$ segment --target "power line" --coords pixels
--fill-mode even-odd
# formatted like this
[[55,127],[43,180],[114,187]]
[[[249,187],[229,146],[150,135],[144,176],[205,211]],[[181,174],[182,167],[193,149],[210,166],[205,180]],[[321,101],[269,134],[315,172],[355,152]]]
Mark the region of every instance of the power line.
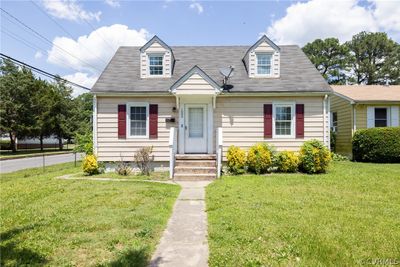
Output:
[[102,34],[100,34],[100,32],[93,27],[95,26],[92,26],[92,25],[87,19],[83,18],[84,21],[90,26],[94,33],[96,33],[103,41],[111,50],[114,50],[113,46],[106,40]]
[[61,50],[85,64],[88,66],[90,66],[94,69],[100,72],[102,71],[100,70],[96,67],[75,56],[64,49],[57,45],[53,44],[53,42],[48,39],[29,26],[2,8],[0,6],[0,10],[2,11],[9,16],[28,29],[34,33],[38,36],[47,41],[47,42]]
[[[29,1],[40,11],[54,23],[65,33],[73,39],[75,39],[75,37],[66,29],[59,23],[54,19],[46,12],[36,3],[32,0]],[[108,64],[100,57],[95,55],[97,59],[98,59],[104,63],[104,64]],[[81,44],[81,45],[87,52],[91,52],[88,48]]]
[[12,57],[6,55],[2,53],[0,53],[0,56],[1,58],[10,60],[17,64],[28,68],[47,77],[52,78],[56,80],[60,80],[71,85],[90,91],[91,89],[88,88],[79,84],[72,82],[68,80],[55,75],[43,70],[39,68],[37,68],[28,64],[18,60]]

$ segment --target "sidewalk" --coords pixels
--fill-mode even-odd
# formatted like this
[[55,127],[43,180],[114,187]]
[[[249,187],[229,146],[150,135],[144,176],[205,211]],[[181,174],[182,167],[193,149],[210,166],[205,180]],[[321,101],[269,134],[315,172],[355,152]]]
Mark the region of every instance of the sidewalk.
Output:
[[170,266],[176,267],[183,266],[187,267],[194,266],[199,267],[208,266],[208,260],[207,225],[207,217],[205,209],[205,188],[211,181],[205,181],[185,182],[176,182],[183,188],[175,204],[172,215],[155,253],[152,258],[150,266],[154,267],[159,266]]

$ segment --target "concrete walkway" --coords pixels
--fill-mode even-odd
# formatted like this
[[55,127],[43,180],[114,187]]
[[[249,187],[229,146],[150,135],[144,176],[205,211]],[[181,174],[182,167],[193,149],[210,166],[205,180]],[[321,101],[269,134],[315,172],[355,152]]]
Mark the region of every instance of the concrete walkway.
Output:
[[205,187],[211,182],[207,181],[182,181],[176,183],[181,185],[182,189],[174,207],[172,215],[155,253],[152,258],[150,265],[152,267],[158,266],[162,267],[166,266],[177,267],[183,266],[188,267],[194,266],[199,267],[208,266],[208,255],[209,253],[207,239],[207,217],[205,209]]

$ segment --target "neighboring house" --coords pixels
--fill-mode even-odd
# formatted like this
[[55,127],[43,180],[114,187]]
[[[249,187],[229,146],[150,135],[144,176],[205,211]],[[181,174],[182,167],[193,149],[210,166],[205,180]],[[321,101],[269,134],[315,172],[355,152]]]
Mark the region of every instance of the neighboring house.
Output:
[[[17,139],[17,148],[20,149],[31,149],[40,148],[40,139],[38,138],[25,138],[21,139]],[[43,147],[46,148],[58,148],[59,144],[58,138],[54,136],[50,136],[43,139]],[[8,134],[6,134],[0,137],[1,142],[2,141],[6,141],[6,142],[10,141],[10,138]],[[63,143],[67,143],[67,140],[63,139]]]
[[349,156],[351,156],[352,150],[352,137],[355,131],[359,129],[378,127],[382,127],[399,126],[400,120],[399,112],[400,102],[400,86],[368,85],[355,85],[351,86],[332,86],[334,94],[331,98],[331,125],[332,129],[336,134],[336,152]]
[[[193,177],[193,173],[197,173],[196,177],[214,178],[221,166],[220,162],[225,159],[227,149],[232,145],[239,146],[246,149],[258,142],[267,142],[275,146],[277,150],[298,150],[305,140],[317,139],[329,146],[329,96],[331,89],[300,48],[295,45],[286,45],[278,46],[265,36],[250,46],[169,46],[155,36],[142,47],[120,47],[92,89],[94,96],[94,149],[99,161],[108,162],[121,161],[132,161],[136,150],[144,146],[153,146],[155,167],[169,167],[175,179],[183,179]],[[233,76],[225,84],[219,69],[234,66]]]

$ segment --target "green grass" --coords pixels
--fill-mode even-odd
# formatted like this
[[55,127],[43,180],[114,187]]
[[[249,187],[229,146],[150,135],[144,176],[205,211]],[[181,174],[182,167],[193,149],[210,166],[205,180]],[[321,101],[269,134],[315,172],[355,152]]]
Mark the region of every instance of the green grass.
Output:
[[86,176],[83,172],[79,172],[79,173],[73,175],[73,177],[86,178],[84,177],[99,178],[109,178],[120,179],[141,180],[151,180],[164,181],[169,180],[169,173],[167,172],[154,172],[149,176],[134,174],[135,173],[126,176],[117,174],[116,172],[109,172],[90,176]]
[[48,166],[44,175],[41,169],[32,169],[1,175],[1,189],[0,231],[1,235],[0,248],[1,257],[0,266],[36,266],[40,265],[57,266],[146,266],[171,214],[173,204],[180,190],[178,186],[165,184],[158,184],[142,182],[127,182],[68,180],[62,180],[54,178],[61,175],[79,172],[79,167],[74,168],[72,163]]
[[58,149],[50,148],[46,148],[42,151],[39,149],[21,149],[16,152],[13,152],[9,150],[0,150],[0,159],[7,159],[22,158],[36,156],[42,156],[43,154],[48,155],[52,155],[68,153],[73,151],[73,148],[64,149],[61,151]]
[[346,162],[335,162],[329,173],[321,175],[287,174],[275,174],[263,176],[254,176],[224,177],[207,187],[207,205],[209,226],[210,266],[354,266],[375,258],[400,260],[400,164],[369,164]]

